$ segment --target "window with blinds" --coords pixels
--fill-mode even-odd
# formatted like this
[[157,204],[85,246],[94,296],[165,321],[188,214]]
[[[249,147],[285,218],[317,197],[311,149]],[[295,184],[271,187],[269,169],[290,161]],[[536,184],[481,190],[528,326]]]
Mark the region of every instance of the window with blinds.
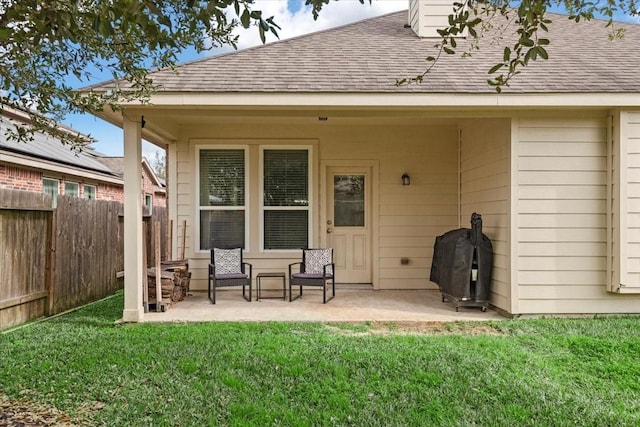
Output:
[[265,250],[290,249],[297,249],[308,247],[309,225],[309,153],[307,149],[265,149],[263,153],[264,162],[263,167],[263,242]]
[[245,174],[245,149],[201,149],[199,153],[199,199],[200,221],[200,249],[207,250],[216,247],[226,248],[237,247],[245,248]]

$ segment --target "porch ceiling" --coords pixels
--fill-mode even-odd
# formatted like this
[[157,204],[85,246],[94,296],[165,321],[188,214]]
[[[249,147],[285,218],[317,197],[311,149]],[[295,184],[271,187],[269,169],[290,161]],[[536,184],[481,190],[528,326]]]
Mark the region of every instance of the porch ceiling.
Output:
[[[531,105],[518,107],[461,105],[451,106],[408,106],[349,106],[269,105],[148,105],[126,107],[125,113],[144,116],[145,126],[142,130],[144,138],[161,146],[176,139],[181,127],[217,123],[245,123],[249,120],[257,124],[311,124],[318,123],[318,117],[328,117],[324,125],[346,124],[407,125],[457,125],[462,120],[472,118],[504,118],[527,111],[531,112],[543,109],[548,113],[550,109],[562,110],[564,106],[548,107],[538,107]],[[99,116],[117,126],[122,127],[122,112],[104,110]],[[609,107],[584,104],[578,109],[583,112],[606,111]],[[577,111],[576,107],[572,107],[572,111]]]
[[458,120],[457,114],[450,114],[440,113],[430,117],[417,111],[381,111],[321,109],[295,110],[282,109],[270,110],[203,110],[177,110],[173,111],[155,110],[144,113],[146,123],[152,122],[166,127],[170,124],[172,126],[210,124],[217,121],[227,123],[243,123],[249,120],[253,123],[316,123],[319,117],[328,117],[328,123],[356,123],[366,123],[372,120],[381,124],[410,124],[414,123],[427,124],[455,124]]
[[[307,125],[319,123],[319,117],[328,117],[327,121],[323,122],[323,126],[352,124],[401,125],[456,125],[462,118],[474,116],[470,112],[447,110],[425,112],[424,110],[408,109],[379,109],[367,108],[357,109],[335,108],[300,108],[282,107],[260,108],[250,107],[244,108],[180,107],[172,108],[152,106],[152,107],[129,109],[132,113],[144,117],[145,126],[142,130],[143,138],[160,146],[177,139],[181,127],[217,124],[242,124],[248,121],[254,124],[296,124]],[[104,112],[101,117],[117,126],[122,127],[122,116],[120,112]],[[484,116],[493,117],[500,114],[492,113]]]

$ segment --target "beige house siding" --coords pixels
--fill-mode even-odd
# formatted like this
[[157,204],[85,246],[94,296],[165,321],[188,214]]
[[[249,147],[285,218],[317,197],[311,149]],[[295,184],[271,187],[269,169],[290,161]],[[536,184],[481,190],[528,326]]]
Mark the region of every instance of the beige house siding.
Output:
[[589,117],[520,118],[517,122],[517,169],[515,176],[518,211],[514,239],[517,257],[515,314],[625,312],[633,312],[639,300],[623,298],[607,292],[607,154],[607,121],[606,114]]
[[[372,215],[376,216],[378,249],[372,252],[378,255],[372,261],[377,289],[394,289],[437,288],[429,279],[434,237],[458,226],[457,169],[457,127],[452,124],[440,125],[431,123],[422,125],[416,120],[406,123],[379,124],[366,118],[343,124],[322,123],[280,123],[276,126],[261,122],[242,124],[240,132],[237,124],[221,122],[211,126],[191,126],[170,151],[175,155],[176,223],[187,220],[186,251],[193,273],[191,286],[195,289],[206,289],[206,275],[209,253],[197,251],[195,186],[196,174],[196,146],[216,144],[249,146],[250,178],[249,221],[250,245],[244,259],[253,264],[255,274],[265,271],[286,271],[288,263],[299,260],[299,252],[286,253],[259,252],[259,148],[261,144],[271,145],[282,144],[307,145],[313,147],[313,201],[312,209],[313,245],[321,245],[326,227],[320,221],[325,204],[320,198],[320,164],[338,161],[342,164],[357,163],[364,160],[375,161],[378,165],[377,188],[372,189],[377,195],[379,206],[373,206]],[[401,186],[401,175],[406,172],[411,176],[411,186]],[[173,247],[178,250],[180,236],[176,233]],[[409,258],[409,265],[402,265],[400,260],[404,257]]]
[[[438,288],[429,279],[435,237],[457,226],[457,132],[454,126],[412,126],[397,127],[368,126],[358,129],[343,128],[340,134],[321,140],[321,158],[379,159],[379,205],[378,209],[379,231],[379,259],[373,261],[373,266],[379,268],[379,281],[374,286],[380,289],[411,289]],[[411,177],[411,186],[401,186],[401,178],[404,172]],[[401,265],[401,258],[409,258],[409,265]]]
[[460,175],[461,227],[470,227],[469,221],[472,213],[476,212],[482,215],[483,223],[483,233],[491,239],[494,251],[490,302],[495,306],[506,311],[510,310],[511,291],[510,278],[511,270],[509,237],[510,153],[511,125],[508,119],[479,119],[466,122],[461,128]]
[[448,16],[453,13],[454,1],[450,0],[409,0],[408,20],[409,24],[414,32],[421,37],[427,38],[439,38],[438,30],[447,27],[448,23]]
[[611,284],[611,291],[625,293],[640,293],[640,111],[619,111],[613,117],[614,136],[611,153],[612,177],[612,198],[620,203],[613,203],[614,209],[612,216],[612,235],[613,239],[612,252],[612,266],[613,272]]

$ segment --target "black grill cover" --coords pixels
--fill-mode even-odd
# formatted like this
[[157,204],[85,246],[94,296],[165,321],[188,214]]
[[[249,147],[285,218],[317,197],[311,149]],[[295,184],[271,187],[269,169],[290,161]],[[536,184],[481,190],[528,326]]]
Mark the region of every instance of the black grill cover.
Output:
[[[486,235],[482,234],[482,217],[474,212],[471,223],[472,229],[463,228],[450,231],[436,238],[430,276],[430,280],[438,285],[442,292],[460,299],[469,299],[479,302],[488,302],[491,276],[493,250],[491,241]],[[471,282],[471,268],[475,249],[476,261],[478,265],[478,276],[474,287]]]

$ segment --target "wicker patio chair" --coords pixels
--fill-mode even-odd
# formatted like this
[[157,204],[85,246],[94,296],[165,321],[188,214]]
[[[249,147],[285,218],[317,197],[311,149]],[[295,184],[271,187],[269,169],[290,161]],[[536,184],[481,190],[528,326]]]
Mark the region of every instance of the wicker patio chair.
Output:
[[[290,264],[289,267],[289,292],[290,302],[302,296],[304,286],[322,287],[323,291],[323,303],[326,303],[335,297],[335,279],[334,275],[335,269],[335,265],[333,261],[333,249],[329,248],[327,249],[303,249],[302,254],[302,261]],[[292,286],[299,286],[299,294],[294,298],[292,298]],[[331,297],[327,300],[327,289],[328,283],[330,283],[332,292]],[[295,266],[298,266],[297,271],[296,270]]]
[[[252,265],[243,261],[242,248],[225,249],[215,248],[211,250],[211,261],[209,265],[208,286],[208,296],[212,303],[216,304],[216,288],[221,287],[242,286],[242,294],[245,300],[251,301],[252,289]],[[248,297],[244,291],[248,285]]]

